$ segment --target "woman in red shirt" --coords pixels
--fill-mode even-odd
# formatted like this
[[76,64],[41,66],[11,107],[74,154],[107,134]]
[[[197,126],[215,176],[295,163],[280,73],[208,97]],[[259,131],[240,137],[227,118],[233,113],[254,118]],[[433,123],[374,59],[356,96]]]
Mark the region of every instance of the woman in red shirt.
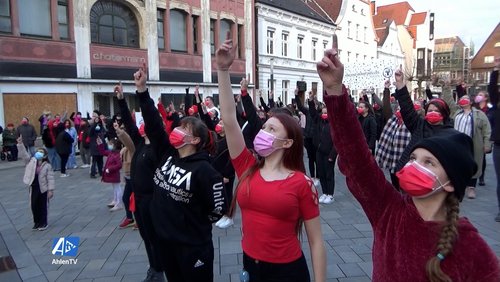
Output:
[[[327,50],[323,59],[317,65],[318,73],[323,82],[325,93],[324,100],[327,107],[334,144],[339,156],[338,161],[341,172],[345,175],[348,188],[360,203],[372,226],[374,235],[373,252],[373,281],[481,281],[496,282],[500,281],[500,272],[497,257],[468,220],[459,216],[459,204],[465,193],[465,186],[477,167],[473,159],[471,138],[462,133],[438,134],[420,141],[413,147],[409,162],[397,174],[401,188],[407,193],[403,196],[394,189],[374,160],[363,137],[361,126],[356,121],[355,110],[347,95],[342,88],[342,81],[344,68],[337,55],[336,45],[336,37],[334,37],[334,49]],[[400,90],[404,84],[403,74],[399,69],[396,73],[396,85]]]
[[224,119],[224,126],[229,152],[236,172],[240,180],[234,197],[240,206],[242,215],[242,246],[244,254],[244,268],[248,273],[251,281],[294,281],[301,282],[310,281],[309,272],[300,245],[299,235],[303,223],[309,241],[315,281],[325,281],[326,265],[326,258],[320,223],[317,192],[311,179],[304,174],[302,130],[293,118],[285,114],[277,114],[265,122],[254,141],[254,149],[262,158],[258,161],[246,147],[242,133],[237,121],[229,74],[228,70],[233,62],[236,49],[233,45],[228,33],[227,41],[217,50],[216,59],[218,74],[221,114]]

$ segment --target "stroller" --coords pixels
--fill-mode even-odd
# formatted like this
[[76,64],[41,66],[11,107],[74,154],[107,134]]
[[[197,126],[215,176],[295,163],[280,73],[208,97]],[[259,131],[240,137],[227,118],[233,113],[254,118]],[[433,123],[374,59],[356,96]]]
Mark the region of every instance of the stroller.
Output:
[[6,161],[11,161],[12,159],[12,155],[8,147],[4,146],[3,147],[3,142],[1,134],[0,137],[0,146],[2,147],[2,151],[0,153],[0,159],[3,161],[8,160]]

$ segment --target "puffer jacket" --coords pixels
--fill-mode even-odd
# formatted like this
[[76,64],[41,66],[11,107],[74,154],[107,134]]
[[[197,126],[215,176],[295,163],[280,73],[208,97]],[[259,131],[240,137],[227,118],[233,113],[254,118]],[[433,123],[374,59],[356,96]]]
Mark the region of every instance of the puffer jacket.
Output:
[[[37,166],[37,161],[34,157],[30,157],[25,148],[23,144],[16,144],[19,152],[19,157],[23,159],[26,165],[25,172],[23,179],[24,184],[31,186],[35,178]],[[44,161],[42,162],[40,171],[38,175],[38,180],[41,193],[44,193],[48,191],[53,191],[55,188],[55,184],[53,172],[52,167],[50,163]]]

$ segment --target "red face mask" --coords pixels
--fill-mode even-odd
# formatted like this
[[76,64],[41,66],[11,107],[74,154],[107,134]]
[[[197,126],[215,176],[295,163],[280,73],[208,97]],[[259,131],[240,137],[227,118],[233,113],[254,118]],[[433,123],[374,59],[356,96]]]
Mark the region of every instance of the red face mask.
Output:
[[391,96],[390,98],[390,102],[393,103],[396,101],[395,97]]
[[364,113],[364,109],[362,108],[357,108],[357,111],[359,115],[362,115]]
[[215,132],[218,134],[222,133],[223,129],[223,128],[224,127],[219,124],[218,123],[215,127]]
[[[410,161],[399,172],[395,173],[399,180],[399,183],[402,189],[412,197],[424,198],[429,196],[437,192],[443,188],[448,182],[444,184],[441,184],[437,176],[431,171],[421,165],[415,161]],[[436,181],[441,185],[435,188]]]
[[398,111],[396,111],[395,116],[397,117],[399,125],[400,124],[401,124],[403,120],[402,117],[401,113],[398,109]]
[[458,103],[460,107],[461,106],[466,106],[470,104],[470,100],[465,98],[461,99],[460,99]]
[[28,123],[26,120],[23,120],[22,123],[24,125]]
[[380,106],[378,104],[374,104],[376,105],[373,105],[373,109],[376,110],[376,111],[380,109]]
[[195,105],[194,105],[188,109],[188,114],[191,115],[196,115],[194,114],[198,113],[198,107]]
[[327,120],[328,116],[328,114],[322,114],[321,117],[323,120]]
[[414,103],[414,109],[417,111],[421,110],[421,108],[422,108],[420,103]]
[[431,124],[433,124],[433,125],[443,121],[443,116],[438,112],[428,112],[425,117],[425,120]]
[[187,144],[184,140],[187,135],[188,137],[188,134],[182,131],[177,128],[176,128],[170,133],[169,138],[170,144],[175,147],[174,148],[178,149],[186,145]]
[[139,128],[139,133],[141,137],[142,137],[146,136],[145,129],[145,125],[146,124],[142,123]]
[[210,101],[205,101],[205,106],[209,107],[210,105]]

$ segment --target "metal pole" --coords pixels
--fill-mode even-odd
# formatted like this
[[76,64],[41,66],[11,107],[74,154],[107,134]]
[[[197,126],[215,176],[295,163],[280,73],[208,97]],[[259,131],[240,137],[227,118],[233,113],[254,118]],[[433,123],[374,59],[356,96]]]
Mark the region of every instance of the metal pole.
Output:
[[271,85],[270,88],[273,93],[274,96],[274,71],[273,66],[274,62],[274,58],[271,58],[270,61],[270,77],[271,83],[270,81]]

